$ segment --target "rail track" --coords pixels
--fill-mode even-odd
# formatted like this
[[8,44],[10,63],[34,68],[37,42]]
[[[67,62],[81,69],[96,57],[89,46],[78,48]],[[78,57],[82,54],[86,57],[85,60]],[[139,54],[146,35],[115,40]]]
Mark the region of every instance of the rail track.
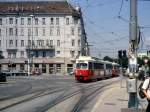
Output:
[[[83,84],[79,83],[75,83],[72,85],[71,85],[64,87],[59,86],[56,88],[55,89],[51,87],[47,88],[46,88],[29,93],[34,95],[25,99],[12,104],[4,107],[2,108],[0,108],[0,111],[6,110],[10,108],[19,105],[17,104],[21,104],[32,101],[38,98],[44,97],[46,95],[50,95],[55,94],[61,92],[62,92],[61,94],[51,101],[47,103],[47,104],[40,108],[35,112],[45,112],[51,108],[68,99],[76,95],[82,93],[80,92],[84,93],[81,97],[79,101],[75,104],[71,111],[72,112],[80,112],[84,108],[88,101],[92,100],[92,99],[102,91],[103,91],[105,87],[107,87],[112,84],[116,82],[117,81],[113,81],[113,82],[105,84],[101,83],[103,82],[93,83],[85,83]],[[16,98],[16,96],[14,96],[7,98],[2,100],[2,101],[9,100],[11,98]],[[18,94],[21,96],[28,95],[26,94]],[[72,91],[73,90],[75,91]],[[69,92],[70,91],[72,92]]]

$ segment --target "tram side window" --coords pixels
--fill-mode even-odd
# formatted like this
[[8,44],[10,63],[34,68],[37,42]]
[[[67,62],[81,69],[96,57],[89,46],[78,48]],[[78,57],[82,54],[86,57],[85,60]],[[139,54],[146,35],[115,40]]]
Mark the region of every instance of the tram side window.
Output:
[[99,69],[104,69],[104,64],[100,63],[99,65]]
[[100,63],[94,63],[94,69],[103,69],[104,67],[104,65]]
[[89,62],[89,69],[92,69],[92,62]]
[[106,64],[106,69],[112,69],[112,65],[110,64]]

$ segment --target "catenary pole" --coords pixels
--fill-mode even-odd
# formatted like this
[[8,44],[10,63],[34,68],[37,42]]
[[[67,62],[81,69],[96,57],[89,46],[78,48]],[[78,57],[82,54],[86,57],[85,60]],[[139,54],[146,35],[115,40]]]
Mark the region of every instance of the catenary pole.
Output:
[[138,47],[137,40],[137,0],[130,0],[130,16],[129,31],[129,71],[130,69],[129,78],[127,81],[127,88],[129,95],[128,109],[129,108],[136,108],[138,107],[137,92],[137,45]]

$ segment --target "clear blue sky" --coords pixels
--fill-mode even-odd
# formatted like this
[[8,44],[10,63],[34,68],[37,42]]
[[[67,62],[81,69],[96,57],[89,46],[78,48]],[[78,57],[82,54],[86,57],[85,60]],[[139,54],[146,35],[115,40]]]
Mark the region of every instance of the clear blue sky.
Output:
[[[102,57],[106,55],[113,57],[117,57],[117,51],[121,49],[124,50],[124,49],[128,50],[129,32],[129,19],[130,11],[129,7],[130,3],[130,0],[123,0],[123,4],[121,9],[122,0],[70,0],[70,2],[81,7],[85,24],[85,27],[89,44],[94,46],[89,47],[91,48],[91,55],[96,56],[100,56]],[[150,27],[150,0],[146,1],[138,0],[138,24],[141,26],[146,26]],[[142,34],[144,35],[142,39],[143,41],[140,45],[140,49],[142,49],[149,45],[150,48],[150,28],[143,28],[145,29],[141,29]],[[121,19],[118,18],[118,16],[121,16]]]
[[[101,57],[101,58],[107,55],[108,56],[113,57],[117,57],[118,50],[126,50],[128,49],[129,37],[129,14],[130,16],[129,10],[130,0],[71,0],[66,0],[76,6],[80,6],[82,10],[85,27],[89,44],[93,46],[90,47],[91,51],[91,55],[94,56]],[[140,44],[140,49],[150,49],[150,0],[138,0],[138,22],[139,26],[149,27],[141,29],[142,35],[142,40]],[[11,0],[13,1],[31,1],[29,0]],[[43,1],[41,0],[31,0],[34,1]],[[118,16],[122,17],[119,20]],[[5,0],[6,1],[11,1],[9,0]],[[55,1],[53,0],[48,0],[51,1]],[[122,4],[122,8],[121,9],[121,4]],[[1,0],[0,1],[5,1]],[[62,1],[64,0],[59,0]],[[123,1],[123,5],[122,2]]]

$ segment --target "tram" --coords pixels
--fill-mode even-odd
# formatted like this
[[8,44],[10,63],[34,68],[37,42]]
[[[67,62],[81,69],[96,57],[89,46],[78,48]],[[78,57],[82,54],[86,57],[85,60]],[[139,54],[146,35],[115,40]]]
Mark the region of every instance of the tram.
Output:
[[90,56],[81,56],[77,59],[76,60],[75,76],[75,78],[77,81],[81,81],[96,80],[105,78],[109,78],[115,75],[116,77],[116,69],[112,69],[114,68],[112,62],[111,62],[100,60],[96,58],[94,58]]
[[119,64],[115,63],[112,63],[112,76],[115,77],[119,76],[120,72],[120,68]]

